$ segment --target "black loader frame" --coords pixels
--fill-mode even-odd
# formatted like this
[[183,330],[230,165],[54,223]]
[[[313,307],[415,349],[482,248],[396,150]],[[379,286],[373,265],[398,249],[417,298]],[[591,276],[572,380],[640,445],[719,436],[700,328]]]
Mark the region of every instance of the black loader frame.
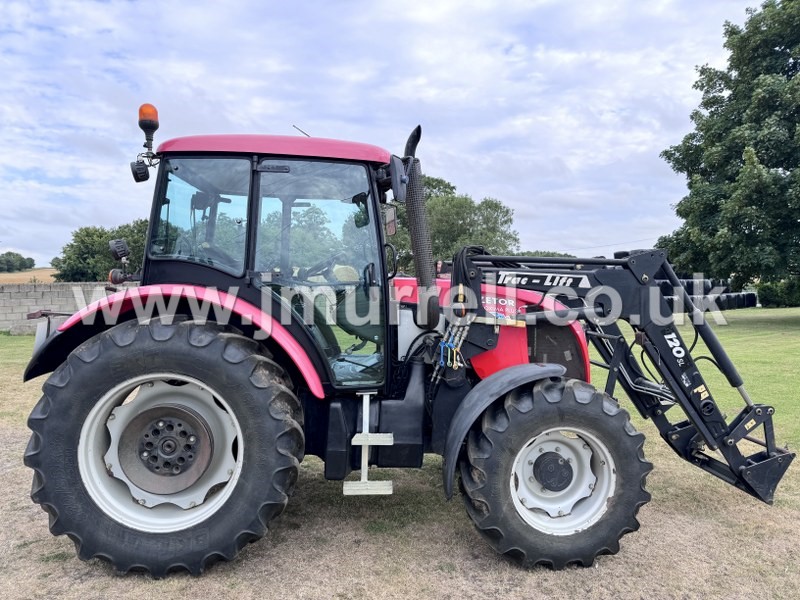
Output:
[[[714,332],[677,277],[663,250],[638,251],[616,258],[511,257],[490,255],[478,247],[468,247],[455,258],[460,267],[454,270],[454,287],[460,284],[479,294],[480,283],[513,286],[556,296],[572,308],[568,311],[546,311],[537,306],[516,318],[530,325],[546,319],[564,322],[577,319],[584,322],[587,336],[603,361],[592,363],[609,370],[605,392],[613,396],[617,383],[625,391],[642,417],[651,419],[663,438],[680,457],[762,501],[771,504],[777,486],[796,454],[776,446],[772,421],[773,407],[752,402],[745,389],[742,378]],[[744,408],[728,423],[696,364],[701,359],[710,360],[744,399]],[[695,338],[691,346],[687,346],[675,325],[674,315],[685,311],[694,328]],[[493,319],[479,307],[468,338],[483,338]],[[654,381],[648,367],[634,357],[632,345],[640,346],[664,381]],[[628,341],[617,323],[617,319],[628,322],[634,333],[633,344]],[[692,357],[698,337],[704,342],[711,356]],[[756,445],[760,450],[746,456],[738,447],[742,440]],[[662,290],[664,280],[670,283],[676,298],[669,304]],[[761,438],[753,435],[762,426]]]

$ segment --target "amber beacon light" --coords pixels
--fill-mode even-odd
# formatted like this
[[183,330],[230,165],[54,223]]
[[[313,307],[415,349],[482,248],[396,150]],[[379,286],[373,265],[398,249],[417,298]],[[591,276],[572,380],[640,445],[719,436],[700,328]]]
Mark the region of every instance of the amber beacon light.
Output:
[[158,112],[155,106],[146,102],[139,107],[139,126],[145,134],[146,140],[144,146],[148,151],[152,151],[153,137],[154,133],[159,127]]

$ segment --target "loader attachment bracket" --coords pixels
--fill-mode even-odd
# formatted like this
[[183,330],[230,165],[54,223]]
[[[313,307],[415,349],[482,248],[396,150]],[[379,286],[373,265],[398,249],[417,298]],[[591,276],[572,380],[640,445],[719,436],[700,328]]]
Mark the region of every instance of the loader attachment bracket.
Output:
[[795,457],[795,453],[790,453],[783,450],[777,450],[775,454],[751,465],[740,466],[741,477],[751,489],[753,495],[768,504],[772,504],[775,490],[779,482]]

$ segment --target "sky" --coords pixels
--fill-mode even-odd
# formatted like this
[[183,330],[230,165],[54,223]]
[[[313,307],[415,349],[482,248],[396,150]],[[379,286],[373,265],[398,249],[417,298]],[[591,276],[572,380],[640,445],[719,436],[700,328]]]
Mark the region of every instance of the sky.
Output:
[[222,2],[203,0],[159,2],[62,0],[57,2],[4,0],[0,27],[0,253],[12,250],[47,266],[80,226],[110,227],[148,217],[154,182],[135,184],[128,169],[144,142],[137,124],[138,105],[148,101],[159,109],[160,122],[156,143],[178,136],[208,133],[261,133],[299,135],[293,124],[314,136],[368,142],[401,155],[409,131],[420,123],[424,133],[417,153],[426,174],[446,179],[475,200],[493,196],[513,208],[522,250],[550,250],[590,256],[610,255],[617,249],[647,248],[680,225],[672,207],[686,192],[685,177],[673,172],[659,154],[692,130],[689,117],[701,98],[693,88],[698,64],[724,68],[723,22],[744,23],[751,0],[543,0],[388,2],[374,0],[281,2],[260,0]]

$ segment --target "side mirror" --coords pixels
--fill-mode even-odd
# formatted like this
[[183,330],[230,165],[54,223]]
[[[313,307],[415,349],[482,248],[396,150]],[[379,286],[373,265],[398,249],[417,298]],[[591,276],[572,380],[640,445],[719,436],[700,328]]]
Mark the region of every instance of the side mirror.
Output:
[[386,234],[389,236],[394,236],[397,232],[397,214],[395,205],[383,205],[383,218]]
[[122,239],[112,240],[109,242],[109,246],[112,256],[115,260],[120,261],[126,258],[130,255],[130,251],[126,241]]
[[408,177],[403,160],[399,157],[393,155],[389,165],[391,180],[391,187],[395,202],[404,203],[406,200],[406,193],[408,181]]

